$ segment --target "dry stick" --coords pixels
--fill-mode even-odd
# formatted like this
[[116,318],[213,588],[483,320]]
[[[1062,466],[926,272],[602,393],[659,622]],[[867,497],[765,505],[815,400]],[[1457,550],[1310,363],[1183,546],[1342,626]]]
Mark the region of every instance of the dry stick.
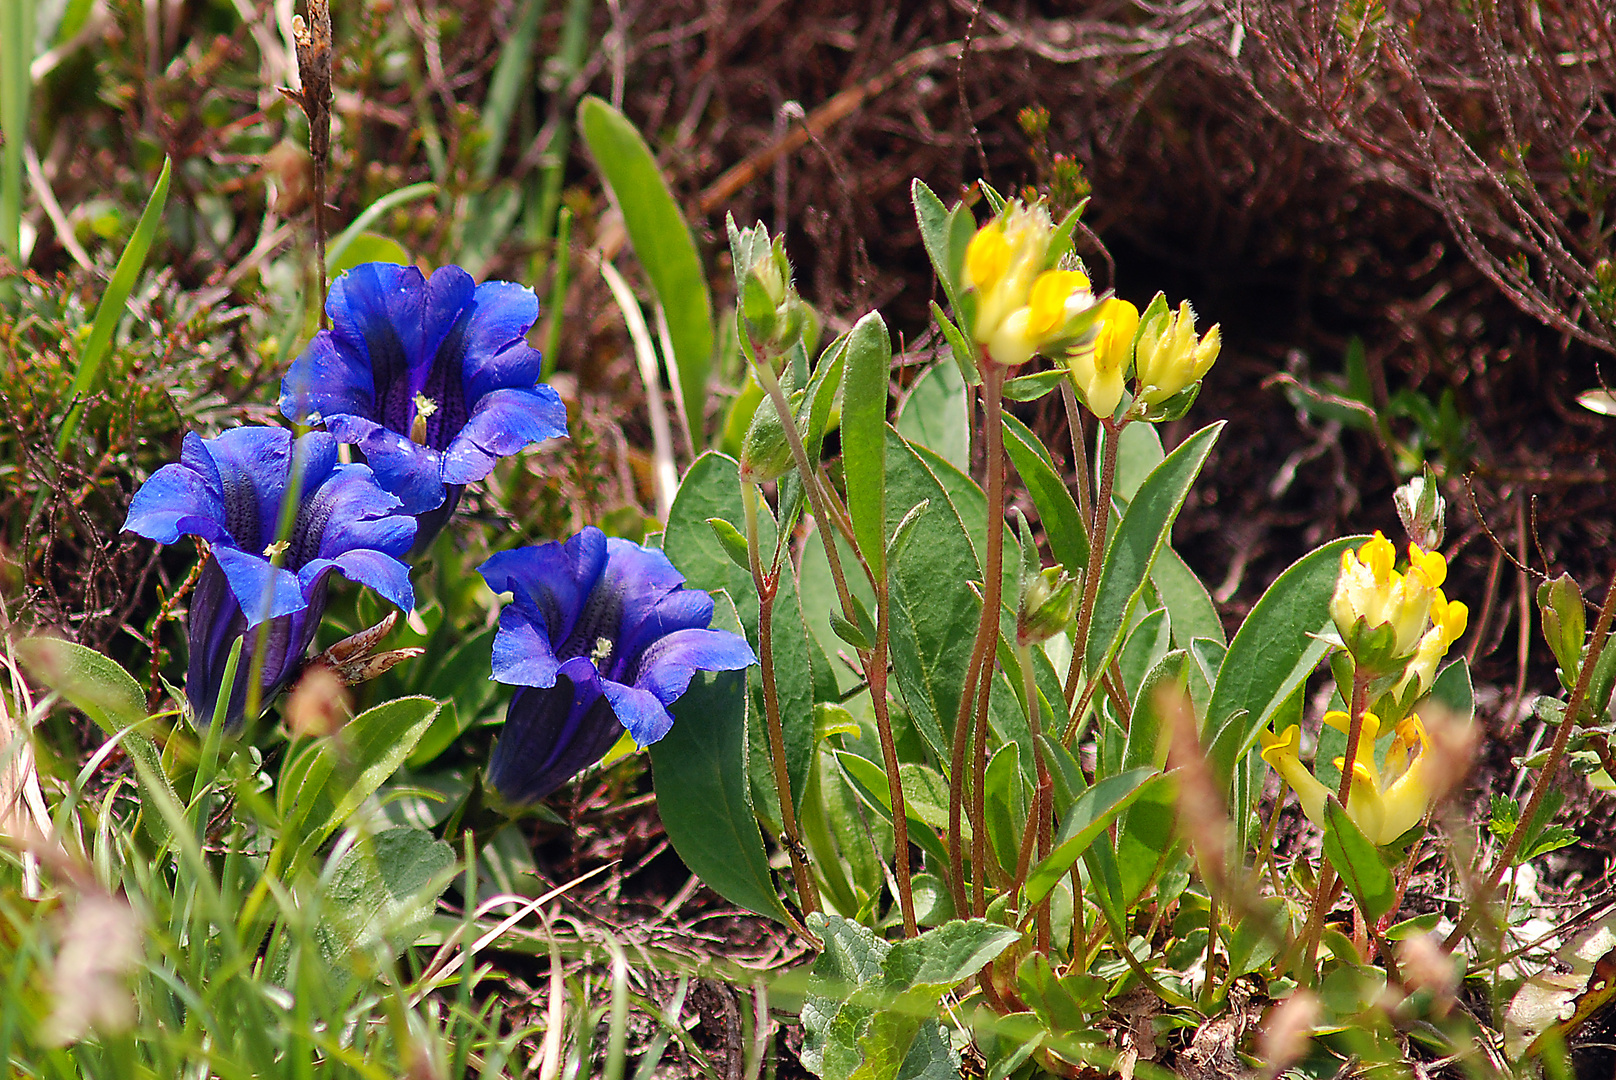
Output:
[[1467,912],[1442,945],[1450,952],[1473,925],[1490,898],[1504,872],[1510,866],[1534,820],[1544,797],[1552,785],[1578,717],[1584,706],[1593,670],[1606,646],[1616,605],[1616,566],[1613,566],[1611,577],[1578,678],[1537,783],[1520,819],[1520,825],[1513,831],[1475,896]]
[[759,647],[766,720],[774,777],[781,808],[781,820],[784,843],[790,858],[800,903],[805,918],[820,908],[817,888],[807,864],[795,814],[794,800],[787,771],[783,729],[773,660],[772,615],[778,582],[778,569],[772,578],[764,572],[761,561],[757,504],[761,496],[754,485],[743,482],[742,494],[745,510],[750,568],[759,599]]
[[1090,541],[1089,564],[1085,574],[1084,594],[1072,645],[1072,655],[1064,687],[1064,694],[1068,708],[1072,709],[1062,740],[1069,743],[1075,735],[1079,722],[1095,689],[1101,682],[1098,672],[1089,680],[1077,705],[1073,708],[1078,676],[1081,671],[1103,563],[1104,551],[1118,451],[1119,434],[1124,425],[1102,417],[1105,435],[1099,494],[1093,509],[1093,523],[1089,531]]

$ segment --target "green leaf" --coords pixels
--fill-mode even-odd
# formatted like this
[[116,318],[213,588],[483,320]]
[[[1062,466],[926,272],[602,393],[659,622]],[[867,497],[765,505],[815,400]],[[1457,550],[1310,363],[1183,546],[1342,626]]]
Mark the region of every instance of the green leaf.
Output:
[[527,87],[534,43],[546,4],[544,0],[523,0],[518,16],[504,38],[499,55],[479,117],[479,124],[484,141],[479,152],[476,175],[479,180],[488,181],[494,177],[522,91]]
[[31,674],[97,723],[109,737],[140,723],[148,717],[145,694],[135,679],[114,661],[96,651],[69,641],[48,637],[32,637],[16,643],[17,658]]
[[1378,850],[1350,818],[1333,795],[1326,798],[1324,852],[1370,921],[1377,920],[1391,910],[1396,900],[1395,883]]
[[334,278],[364,263],[374,262],[410,265],[412,261],[407,251],[398,241],[374,232],[363,232],[348,240],[339,259],[333,262],[329,261],[328,274]]
[[896,426],[899,433],[912,443],[924,445],[962,471],[969,468],[970,427],[965,385],[957,367],[946,362],[934,364],[915,382],[899,411]]
[[980,920],[950,921],[915,938],[889,945],[860,924],[838,916],[815,913],[809,917],[809,928],[821,935],[826,947],[811,969],[802,1016],[804,1029],[803,1064],[826,1080],[923,1080],[957,1076],[957,1062],[934,1014],[942,995],[987,964],[1021,938],[1017,931]]
[[1315,637],[1331,625],[1329,606],[1344,549],[1363,543],[1364,536],[1338,538],[1308,554],[1285,570],[1253,607],[1225,653],[1207,710],[1204,741],[1216,786],[1227,792],[1237,761],[1249,751],[1275,711],[1314,669],[1329,647]]
[[[885,771],[879,764],[850,751],[835,750],[834,755],[854,790],[866,804],[888,822],[893,820],[890,784]],[[922,808],[909,802],[910,785],[916,778],[906,775],[900,763],[900,780],[905,792],[905,817],[910,824],[909,839],[923,850],[929,858],[938,860],[937,865],[947,865],[948,853],[933,828],[922,815]],[[935,799],[935,789],[927,786],[917,788],[923,799]]]
[[1135,606],[1146,587],[1157,554],[1167,542],[1174,522],[1223,425],[1221,420],[1192,435],[1149,474],[1132,499],[1107,548],[1085,652],[1085,669],[1090,677],[1104,666],[1115,650]]
[[645,141],[627,118],[597,96],[585,95],[579,102],[576,122],[619,210],[634,250],[664,309],[686,414],[698,439],[707,396],[708,373],[714,348],[711,297],[693,237]]
[[1249,909],[1238,915],[1238,922],[1227,936],[1229,959],[1229,974],[1231,978],[1257,971],[1273,959],[1284,942],[1287,929],[1284,899],[1277,897],[1263,897],[1255,900]]
[[[725,455],[709,452],[698,458],[686,474],[672,504],[662,547],[689,587],[726,592],[736,603],[745,635],[755,651],[760,649],[758,596],[749,569],[736,563],[710,523],[715,518],[729,523],[739,533],[745,521],[737,462]],[[795,802],[800,806],[813,753],[812,707],[814,699],[813,667],[795,581],[788,562],[782,570],[773,610],[772,628],[774,664],[790,784]],[[773,553],[777,532],[770,514],[759,514],[759,543],[764,552]],[[762,741],[761,717],[754,735]]]
[[747,769],[748,713],[745,672],[698,672],[684,695],[670,708],[676,720],[668,735],[648,748],[653,765],[659,816],[670,841],[680,857],[703,882],[734,904],[783,922],[790,919],[776,893],[752,801]]
[[1157,428],[1148,423],[1131,423],[1124,428],[1118,437],[1118,454],[1112,496],[1126,503],[1131,501],[1147,477],[1162,463],[1166,456]]
[[1059,386],[1067,376],[1065,368],[1055,368],[1011,379],[1006,382],[1003,393],[1006,400],[1021,402],[1038,400]]
[[170,803],[178,806],[178,798],[161,763],[161,756],[152,740],[137,729],[148,718],[144,693],[137,682],[116,662],[87,647],[56,638],[32,637],[15,643],[17,658],[30,674],[88,716],[111,738],[122,733],[122,744],[127,754],[138,762],[137,779],[143,793],[141,821],[154,842],[161,846],[168,838],[168,829],[162,814],[147,810],[153,800],[145,795],[149,783],[161,784]]
[[989,760],[984,779],[984,808],[986,829],[992,851],[1006,872],[1013,874],[1017,866],[1021,839],[1030,811],[1030,791],[1021,767],[1019,746],[1013,741],[1000,747]]
[[887,439],[886,412],[891,361],[890,335],[878,312],[870,312],[855,325],[848,338],[844,397],[841,421],[843,464],[849,512],[859,547],[878,580],[885,578],[886,496],[885,458]]
[[932,190],[917,177],[911,183],[911,196],[922,241],[945,293],[952,306],[959,291],[954,272],[953,241],[953,216]]
[[1467,661],[1461,656],[1441,670],[1433,682],[1430,692],[1431,699],[1446,707],[1456,722],[1469,723],[1474,717],[1474,692]]
[[1150,581],[1158,597],[1168,610],[1171,621],[1174,642],[1178,648],[1188,649],[1196,638],[1207,639],[1226,646],[1227,640],[1221,619],[1206,586],[1169,543],[1159,552],[1151,571]]
[[1167,779],[1152,766],[1142,766],[1097,782],[1077,797],[1063,819],[1050,855],[1037,863],[1028,875],[1026,883],[1026,898],[1029,905],[1039,903],[1120,813],[1146,792],[1149,782],[1164,783]]
[[918,730],[941,762],[950,760],[951,737],[981,604],[969,583],[982,577],[977,555],[951,497],[914,448],[889,429],[886,459],[888,518],[925,500],[927,508],[912,525],[912,536],[891,567],[891,652],[894,680]]
[[[148,252],[160,224],[170,185],[171,159],[165,157],[163,168],[132,235],[117,264],[97,309],[90,336],[79,356],[78,367],[68,396],[79,399],[91,390],[100,367],[111,345],[114,333],[124,314],[128,298],[145,264]],[[83,401],[77,401],[67,415],[59,432],[55,449],[59,459],[76,432],[83,408]]]
[[1441,911],[1423,914],[1395,923],[1386,930],[1384,938],[1395,941],[1421,936],[1434,931],[1443,918]]
[[1076,504],[1069,490],[1057,471],[1049,452],[1029,429],[1012,415],[1004,413],[1005,438],[1004,447],[1034,502],[1054,558],[1074,574],[1086,567],[1089,556],[1088,539]]
[[318,846],[351,816],[380,786],[396,772],[434,722],[441,708],[437,701],[423,697],[404,697],[378,705],[360,714],[332,736],[313,740],[292,753],[281,775],[276,794],[283,832],[295,834],[304,850]]
[[746,538],[733,524],[721,517],[707,518],[707,523],[711,528],[729,559],[739,567],[750,572],[750,558]]
[[930,301],[930,310],[945,339],[948,343],[958,371],[963,381],[968,385],[975,386],[982,381],[971,346],[960,329],[949,319],[935,301]]
[[315,931],[322,952],[335,971],[343,971],[356,950],[371,950],[386,941],[390,955],[396,959],[428,924],[438,897],[452,880],[455,857],[450,845],[422,830],[404,827],[389,829],[346,850],[330,874],[321,921]]

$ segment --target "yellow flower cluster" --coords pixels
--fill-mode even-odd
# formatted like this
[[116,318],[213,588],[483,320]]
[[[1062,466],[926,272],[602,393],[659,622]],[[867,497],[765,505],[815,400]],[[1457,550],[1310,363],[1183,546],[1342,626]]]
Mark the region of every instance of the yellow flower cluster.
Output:
[[[1413,542],[1409,546],[1409,570],[1400,574],[1395,568],[1396,550],[1390,541],[1379,531],[1357,551],[1343,551],[1341,569],[1330,605],[1332,619],[1355,660],[1405,664],[1420,646],[1430,643],[1432,668],[1463,630],[1468,615],[1464,604],[1448,602],[1440,589],[1446,575],[1446,561],[1438,551],[1426,552]],[[1380,633],[1378,656],[1362,656],[1365,633]],[[1431,626],[1433,614],[1440,614],[1435,627]]]
[[1029,207],[1014,201],[974,235],[965,252],[964,285],[976,293],[976,308],[973,336],[992,361],[1003,366],[1018,366],[1037,354],[1066,344],[1078,334],[1077,318],[1095,304],[1089,280],[1081,271],[1048,267],[1054,225],[1046,209],[1040,203]]
[[[1431,752],[1431,741],[1422,720],[1413,713],[1398,723],[1385,757],[1384,772],[1375,765],[1375,741],[1382,723],[1375,714],[1365,712],[1347,807],[1348,817],[1377,845],[1390,844],[1420,822],[1443,789]],[[1305,815],[1322,829],[1325,801],[1331,793],[1297,757],[1298,728],[1294,725],[1278,736],[1262,731],[1262,758],[1296,791]],[[1350,724],[1346,712],[1332,711],[1326,714],[1324,722],[1344,732]],[[1345,767],[1343,757],[1335,759],[1337,769]]]
[[1151,410],[1202,379],[1220,353],[1220,329],[1215,324],[1200,340],[1195,337],[1195,316],[1187,301],[1176,312],[1150,318],[1141,332],[1139,310],[1127,301],[1113,298],[1103,301],[1097,313],[1098,334],[1091,341],[1074,346],[1066,355],[1070,375],[1092,413],[1103,418],[1111,417],[1121,399],[1127,374],[1131,366],[1135,374],[1135,397]]

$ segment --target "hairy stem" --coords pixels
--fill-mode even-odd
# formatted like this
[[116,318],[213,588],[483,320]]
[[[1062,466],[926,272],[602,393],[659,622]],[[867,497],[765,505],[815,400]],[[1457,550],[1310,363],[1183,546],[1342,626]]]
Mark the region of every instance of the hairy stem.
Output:
[[761,562],[757,504],[761,496],[754,485],[743,482],[742,491],[746,522],[749,562],[759,601],[759,657],[762,675],[762,687],[772,766],[781,809],[783,841],[789,855],[800,902],[805,916],[819,909],[820,901],[799,834],[787,769],[784,737],[773,658],[772,613],[778,582],[778,565],[773,574],[766,574]]
[[1064,696],[1070,713],[1062,741],[1070,742],[1076,732],[1078,724],[1100,679],[1098,671],[1087,681],[1082,696],[1074,707],[1079,677],[1083,666],[1087,637],[1093,614],[1103,562],[1118,451],[1119,435],[1126,422],[1118,423],[1107,418],[1102,420],[1104,435],[1100,487],[1089,532],[1090,546],[1088,567],[1085,573],[1084,591],[1072,644],[1072,654],[1064,687]]
[[973,849],[977,907],[985,911],[984,886],[986,845],[984,816],[987,731],[990,694],[1002,606],[1003,550],[1005,495],[1005,464],[1002,440],[1002,394],[1006,371],[982,354],[984,430],[986,435],[985,462],[987,485],[987,546],[983,569],[984,596],[973,653],[981,656],[974,712],[975,782],[973,789]]

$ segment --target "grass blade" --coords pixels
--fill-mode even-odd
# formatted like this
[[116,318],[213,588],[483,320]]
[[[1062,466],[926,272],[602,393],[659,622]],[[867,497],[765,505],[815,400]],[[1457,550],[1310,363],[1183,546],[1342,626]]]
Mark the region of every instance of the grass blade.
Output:
[[478,179],[486,181],[493,177],[505,145],[521,91],[527,82],[534,42],[545,7],[545,0],[525,0],[519,16],[502,47],[482,110],[480,126],[485,139],[480,151],[477,172]]
[[[114,332],[123,315],[128,298],[142,269],[162,216],[168,193],[171,174],[171,160],[166,158],[155,187],[110,280],[97,310],[90,337],[81,355],[69,397],[80,400],[89,391],[110,346]],[[83,401],[79,400],[70,410],[59,432],[55,450],[57,457],[61,457],[77,428],[83,409]]]

